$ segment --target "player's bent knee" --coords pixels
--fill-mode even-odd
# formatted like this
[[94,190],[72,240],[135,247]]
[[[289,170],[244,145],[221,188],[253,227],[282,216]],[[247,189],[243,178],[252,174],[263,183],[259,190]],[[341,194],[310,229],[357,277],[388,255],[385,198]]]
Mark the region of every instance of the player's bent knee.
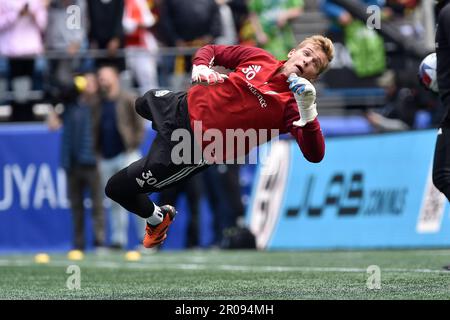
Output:
[[120,190],[117,189],[119,189],[114,182],[114,176],[108,180],[108,181],[105,187],[105,193],[107,197],[111,199],[116,201],[120,196]]

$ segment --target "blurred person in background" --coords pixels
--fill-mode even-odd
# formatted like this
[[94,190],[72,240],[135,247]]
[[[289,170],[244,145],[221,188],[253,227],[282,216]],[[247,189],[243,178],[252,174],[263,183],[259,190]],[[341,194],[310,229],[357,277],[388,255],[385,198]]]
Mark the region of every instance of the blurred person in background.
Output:
[[[441,122],[437,137],[434,155],[433,172],[433,182],[437,189],[445,195],[448,201],[450,201],[450,0],[441,0],[436,2],[437,26],[435,41],[436,41],[437,77],[439,92],[439,96],[446,111],[445,115]],[[443,269],[450,270],[450,265],[446,265]]]
[[124,47],[124,33],[123,26],[124,4],[124,0],[88,0],[89,28],[88,36],[91,49],[107,49],[107,57],[96,58],[96,66],[99,67],[104,64],[111,65],[115,65],[117,69],[121,71],[125,69],[125,58],[117,52]]
[[230,0],[216,0],[217,5],[219,6],[219,10],[221,22],[221,28],[222,32],[220,36],[216,38],[214,42],[217,44],[229,45],[238,44],[238,37],[236,25],[234,19],[233,13],[229,5]]
[[9,75],[10,89],[13,91],[14,97],[11,103],[12,109],[11,121],[29,121],[34,119],[32,108],[32,104],[29,100],[28,94],[32,89],[32,77],[35,66],[35,57],[44,52],[43,35],[47,25],[47,8],[49,4],[49,0],[0,0],[0,55],[8,57],[9,67]]
[[[322,12],[330,19],[332,24],[328,32],[328,36],[335,41],[343,43],[344,41],[344,28],[349,25],[355,20],[351,14],[344,8],[336,4],[331,0],[320,0],[320,7]],[[357,1],[368,6],[374,5],[384,9],[385,4],[385,0],[359,0]]]
[[239,219],[244,216],[244,207],[241,198],[241,191],[239,177],[240,164],[221,164],[216,166],[212,166],[202,173],[204,184],[209,187],[205,189],[213,215],[213,235],[212,246],[217,247],[221,247],[223,242],[224,234],[226,230],[237,226]]
[[[242,215],[244,210],[241,201],[241,196],[239,182],[239,164],[233,164],[213,166],[199,174],[207,188],[205,189],[209,204],[212,210],[213,218],[213,235],[212,246],[219,247],[221,243],[224,230],[236,226],[236,221],[238,216]],[[215,0],[219,6],[222,24],[222,35],[215,40],[215,44],[230,45],[237,44],[239,40],[238,36],[238,32],[240,24],[236,24],[235,19],[243,19],[238,14],[243,12],[242,1],[234,1],[236,14],[233,14],[232,7],[233,1],[225,0]],[[227,72],[227,70],[222,71]]]
[[[193,0],[189,1],[183,0],[164,0],[161,5],[160,15],[161,31],[163,35],[164,44],[170,47],[185,48],[197,48],[213,42],[218,37],[222,34],[220,13],[219,8],[215,0]],[[167,67],[173,75],[169,86],[176,91],[181,90],[185,90],[189,85],[189,77],[186,76],[191,68],[191,61],[192,55],[179,55],[174,58],[170,57],[163,63],[169,64],[171,68]]]
[[[187,229],[187,233],[186,248],[195,248],[200,246],[199,226],[201,193],[204,187],[203,182],[208,186],[205,190],[214,218],[214,226],[219,223],[221,216],[229,214],[222,209],[222,205],[227,195],[224,186],[225,180],[217,179],[219,176],[215,174],[216,167],[211,167],[198,175],[173,187],[164,190],[160,193],[159,202],[175,206],[179,197],[185,194],[188,202],[190,216]],[[215,0],[219,8],[222,30],[222,35],[215,39],[215,44],[230,45],[236,44],[238,40],[232,13],[227,0]],[[218,242],[216,239],[220,236],[215,233],[220,231],[220,227],[214,227],[213,243]]]
[[[105,186],[109,178],[118,171],[141,157],[139,147],[143,140],[145,131],[143,120],[134,110],[134,104],[136,97],[130,92],[123,90],[120,84],[118,70],[113,66],[103,66],[98,71],[98,77],[101,99],[98,108],[94,109],[93,115],[94,137],[94,143],[95,149],[100,156],[100,170],[102,185]],[[111,202],[110,214],[111,236],[111,247],[117,249],[125,249],[128,243],[128,223],[129,217],[125,210],[115,202]],[[137,226],[141,227],[146,224],[143,219],[135,217]]]
[[[213,40],[222,34],[221,25],[221,20],[218,6],[215,0],[194,0],[190,1],[176,0],[166,0],[162,3],[160,20],[166,33],[166,41],[167,45],[181,47],[196,45],[194,46],[202,46],[213,42]],[[187,20],[186,17],[192,17]]]
[[152,13],[146,0],[125,0],[125,10],[123,20],[123,25],[125,33],[126,60],[127,66],[132,72],[138,84],[140,93],[143,94],[150,89],[159,87],[158,83],[157,64],[157,57],[158,45],[156,39],[150,29],[155,24],[156,20]]
[[230,0],[226,2],[230,9],[231,9],[233,16],[233,20],[235,24],[235,29],[238,34],[239,39],[239,43],[240,41],[241,35],[240,34],[243,27],[246,23],[249,23],[249,19],[248,0]]
[[90,73],[82,76],[78,76],[69,84],[59,86],[56,99],[65,105],[61,118],[52,108],[48,115],[47,124],[51,130],[57,130],[62,126],[61,155],[61,165],[66,171],[68,182],[68,192],[73,220],[74,239],[73,246],[75,250],[85,250],[86,246],[85,239],[85,207],[84,200],[85,192],[89,191],[92,204],[92,214],[94,233],[94,247],[104,247],[105,235],[105,220],[103,206],[103,198],[101,190],[97,159],[94,151],[92,117],[92,110],[98,107],[99,100],[97,79],[95,74]]
[[[335,43],[336,49],[336,56],[341,57],[334,62],[340,63],[340,68],[336,70],[332,70],[325,77],[325,82],[332,83],[334,87],[374,87],[377,77],[381,75],[386,71],[386,52],[384,40],[376,31],[368,28],[365,21],[362,21],[352,16],[352,14],[342,7],[329,0],[320,0],[320,9],[331,22],[326,34]],[[376,6],[381,9],[380,13],[381,20],[390,14],[391,10],[384,7],[386,1],[382,0],[359,0],[355,1],[366,7],[371,6]]]
[[441,109],[434,95],[423,88],[412,76],[407,80],[405,76],[410,75],[406,71],[402,76],[390,70],[377,79],[377,85],[385,90],[386,98],[386,103],[380,108],[367,110],[365,114],[367,119],[377,132],[398,131],[429,128],[435,125],[440,121]]
[[433,171],[433,180],[434,184],[447,198],[450,202],[450,7],[449,0],[442,0],[437,3],[437,13],[438,11],[436,38],[437,77],[439,92],[439,96],[446,110],[446,113],[440,124],[435,149]]
[[298,18],[303,12],[304,3],[303,0],[250,0],[249,3],[250,20],[254,29],[257,43],[257,45],[273,54],[279,60],[285,59],[286,55],[295,45],[296,41],[291,24],[293,20]]
[[[72,81],[73,72],[78,72],[81,68],[81,59],[75,57],[80,52],[87,43],[87,10],[85,0],[53,0],[50,5],[48,15],[48,25],[45,36],[46,49],[49,51],[53,50],[59,52],[58,57],[50,57],[50,62],[49,81],[68,83]],[[78,21],[76,18],[73,22],[79,22],[79,25],[68,24],[68,20],[69,14],[67,10],[71,6],[76,6],[80,10],[74,12],[80,15]]]

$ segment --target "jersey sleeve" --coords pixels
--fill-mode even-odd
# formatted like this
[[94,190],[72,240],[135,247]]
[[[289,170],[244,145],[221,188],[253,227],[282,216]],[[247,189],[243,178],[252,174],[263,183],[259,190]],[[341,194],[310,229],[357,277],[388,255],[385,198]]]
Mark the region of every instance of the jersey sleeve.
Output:
[[300,116],[295,107],[290,104],[286,107],[283,122],[284,128],[282,128],[282,132],[290,132],[291,134],[296,140],[304,156],[308,161],[316,163],[320,162],[323,158],[325,153],[325,144],[324,139],[319,122],[317,118],[313,121],[308,123],[303,127],[297,127],[293,125],[293,122],[299,120]]
[[206,45],[198,50],[195,55],[193,59],[193,65],[222,66],[228,69],[232,70],[239,66],[242,63],[254,56],[255,52],[259,52],[261,49],[256,48],[252,47],[248,47],[237,45],[230,46],[222,45]]

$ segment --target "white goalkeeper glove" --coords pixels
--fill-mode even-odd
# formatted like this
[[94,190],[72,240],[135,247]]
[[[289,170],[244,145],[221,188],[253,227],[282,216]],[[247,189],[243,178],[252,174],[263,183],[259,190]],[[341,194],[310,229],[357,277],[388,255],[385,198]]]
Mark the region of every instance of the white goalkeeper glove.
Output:
[[205,65],[193,65],[191,80],[192,84],[204,84],[208,85],[220,83],[223,83],[226,78],[227,80],[228,76],[227,75],[219,73]]
[[293,125],[296,126],[303,127],[309,122],[313,121],[318,115],[315,102],[316,98],[316,91],[314,87],[311,82],[304,78],[300,77],[293,73],[289,77],[287,81],[290,89],[293,93],[298,106],[300,117],[299,121],[294,121]]

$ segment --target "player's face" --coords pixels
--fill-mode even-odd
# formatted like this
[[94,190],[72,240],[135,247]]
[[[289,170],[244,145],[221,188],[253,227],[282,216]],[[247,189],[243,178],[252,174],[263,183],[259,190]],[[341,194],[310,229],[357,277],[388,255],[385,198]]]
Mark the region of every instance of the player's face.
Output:
[[98,85],[96,76],[94,75],[96,74],[88,73],[90,74],[86,74],[85,77],[87,81],[87,85],[85,91],[86,94],[88,94],[92,95],[98,92]]
[[292,73],[294,73],[301,77],[305,78],[311,81],[316,79],[319,74],[322,67],[327,60],[325,53],[321,50],[316,48],[311,44],[308,43],[301,48],[292,49],[288,55],[288,59],[283,66],[282,73],[288,76]]

